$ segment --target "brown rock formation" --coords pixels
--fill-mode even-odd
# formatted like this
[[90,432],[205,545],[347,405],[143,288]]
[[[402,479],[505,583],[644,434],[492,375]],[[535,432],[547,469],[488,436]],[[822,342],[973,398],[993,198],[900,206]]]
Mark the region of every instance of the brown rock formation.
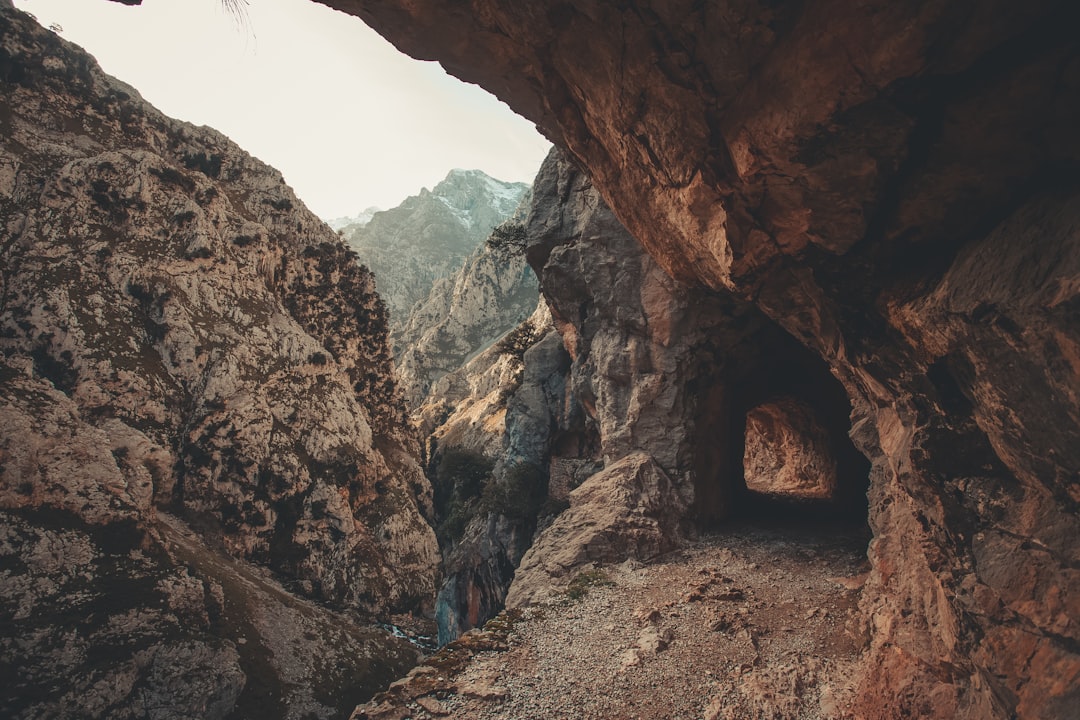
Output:
[[630,557],[651,558],[678,546],[680,525],[687,509],[686,499],[660,466],[647,453],[635,451],[590,477],[569,494],[570,507],[562,513],[544,530],[521,560],[506,599],[507,607],[513,607],[534,602],[568,583],[570,572],[589,564],[618,562]]
[[860,717],[1063,718],[1071,715],[1080,685],[1080,623],[1078,563],[1078,339],[1076,202],[1072,182],[1080,165],[1080,72],[1076,4],[1063,1],[889,1],[568,3],[564,2],[327,0],[328,4],[358,15],[415,57],[438,58],[453,73],[490,89],[540,126],[586,168],[620,219],[673,277],[749,300],[816,353],[843,384],[853,408],[851,435],[871,462],[872,577],[862,595],[870,640]]
[[[525,353],[521,385],[510,397],[500,430],[505,434],[494,482],[504,482],[506,469],[520,463],[545,470],[549,509],[571,508],[553,520],[544,518],[532,549],[522,558],[522,526],[485,516],[452,552],[439,605],[440,618],[468,618],[456,627],[467,628],[497,611],[513,574],[507,603],[526,603],[565,582],[583,565],[634,558],[647,559],[678,545],[697,519],[702,525],[725,515],[745,515],[760,511],[743,490],[743,440],[749,410],[779,393],[788,392],[809,413],[828,421],[830,427],[817,426],[816,438],[833,460],[835,479],[841,479],[835,505],[859,509],[858,496],[865,493],[866,465],[844,435],[850,410],[840,386],[819,361],[749,304],[668,278],[618,222],[586,177],[558,153],[551,154],[536,178],[534,200],[526,224],[527,250],[561,335],[542,338]],[[455,443],[466,447],[461,421],[468,420],[468,437],[481,437],[474,401],[459,421],[452,416],[443,428],[457,428]],[[439,622],[448,631],[455,623]]]
[[[431,606],[438,550],[423,513],[431,497],[393,385],[383,307],[368,273],[320,221],[303,208],[279,175],[214,131],[170,120],[142,101],[134,90],[104,75],[89,56],[0,2],[0,269],[0,511],[4,515],[0,654],[5,680],[0,715],[142,717],[147,703],[164,703],[179,716],[223,717],[233,711],[255,715],[253,696],[281,698],[271,717],[331,716],[357,700],[384,673],[407,664],[414,654],[302,596],[365,616]],[[204,536],[199,550],[184,538],[189,526]],[[171,525],[158,516],[163,509],[181,519]],[[337,648],[315,649],[330,633]],[[71,688],[63,697],[49,689],[60,683]]]
[[828,434],[815,417],[814,411],[800,401],[784,398],[765,403],[754,408],[747,414],[744,456],[744,479],[748,489],[759,492],[807,498],[829,499],[836,489],[837,475],[836,461],[832,454]]

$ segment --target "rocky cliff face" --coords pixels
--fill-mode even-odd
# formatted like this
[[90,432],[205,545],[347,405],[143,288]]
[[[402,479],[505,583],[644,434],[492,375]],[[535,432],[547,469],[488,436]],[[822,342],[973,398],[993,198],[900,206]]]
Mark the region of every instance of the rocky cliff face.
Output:
[[216,132],[170,120],[143,102],[134,90],[104,75],[90,57],[0,2],[0,223],[4,228],[0,306],[0,488],[3,636],[3,715],[144,717],[160,706],[179,716],[334,717],[414,657],[411,651],[349,619],[431,606],[437,560],[436,540],[422,513],[430,511],[430,496],[393,382],[384,309],[370,275],[330,230],[305,210],[279,176]]
[[[784,392],[804,398],[807,416],[825,418],[815,428],[832,465],[831,505],[858,505],[867,469],[844,436],[849,410],[840,387],[820,362],[750,305],[672,281],[618,222],[586,177],[557,152],[552,154],[538,173],[526,226],[527,256],[540,277],[543,294],[559,333],[543,333],[539,319],[521,344],[523,371],[512,387],[464,382],[454,374],[436,388],[452,406],[444,423],[433,422],[436,454],[455,447],[488,451],[502,432],[502,446],[490,480],[492,487],[515,486],[510,469],[533,466],[543,473],[544,511],[534,545],[530,524],[481,510],[447,560],[447,577],[439,598],[440,625],[445,638],[492,615],[503,603],[520,604],[552,593],[590,563],[650,558],[678,546],[685,534],[723,514],[751,513],[742,484],[718,490],[720,485],[742,475],[743,452],[701,441],[705,433],[721,433],[731,446],[741,448],[749,409]],[[467,367],[476,379],[482,356]],[[468,400],[450,396],[474,388]]]
[[[436,426],[429,445],[436,496],[447,498],[440,505],[445,577],[437,598],[436,615],[440,642],[446,642],[490,619],[503,608],[514,571],[531,542],[538,523],[547,523],[562,508],[549,502],[549,469],[557,439],[582,433],[584,416],[566,384],[570,361],[558,335],[552,328],[546,306],[542,304],[533,316],[509,336],[515,343],[495,346],[462,369],[467,372],[486,367],[472,393],[454,402],[452,396],[440,400],[448,405],[444,420]],[[477,482],[470,490],[469,475],[461,471],[461,459],[487,458]],[[456,466],[446,463],[447,458],[459,458]],[[577,452],[570,461],[578,462]]]
[[[440,59],[451,72],[487,87],[537,124],[585,168],[615,212],[655,261],[675,279],[749,303],[809,349],[842,385],[852,409],[849,433],[870,463],[871,577],[861,597],[869,636],[858,717],[1064,718],[1072,714],[1080,675],[1078,581],[1078,368],[1075,178],[1080,160],[1076,6],[1065,2],[775,2],[519,3],[479,0],[468,3],[326,0],[328,4],[358,15],[414,56]],[[711,430],[696,440],[721,457],[743,455],[724,428],[739,420],[720,400],[727,391],[718,383]],[[737,474],[697,488],[694,501],[722,512]]]
[[[504,183],[476,170],[454,170],[431,190],[425,188],[394,209],[375,213],[367,223],[350,225],[342,229],[343,238],[375,275],[379,293],[386,303],[394,333],[403,328],[414,305],[427,298],[437,280],[453,276],[486,238],[493,228],[511,215],[528,189],[525,183]],[[395,342],[396,347],[403,350],[404,344]]]
[[[396,366],[400,386],[410,409],[416,409],[423,403],[432,385],[445,375],[456,370],[526,319],[536,307],[539,296],[536,277],[521,252],[497,252],[482,243],[466,260],[463,266],[451,276],[437,280],[426,298],[415,305],[395,340],[400,352]],[[527,193],[515,213],[502,226],[507,233],[521,227],[532,196]]]
[[672,280],[620,224],[587,177],[558,153],[552,153],[536,179],[534,208],[529,220],[528,256],[541,278],[541,287],[570,356],[569,392],[583,407],[593,442],[579,438],[549,450],[552,471],[557,475],[567,456],[587,459],[579,450],[595,444],[595,456],[605,470],[567,482],[569,508],[541,533],[522,560],[507,599],[508,604],[521,604],[563,586],[586,564],[651,558],[677,546],[682,537],[721,518],[753,513],[744,478],[744,448],[751,409],[785,394],[801,398],[811,416],[822,418],[820,441],[844,459],[830,503],[858,512],[867,469],[844,436],[849,410],[840,386],[821,363],[749,303]]

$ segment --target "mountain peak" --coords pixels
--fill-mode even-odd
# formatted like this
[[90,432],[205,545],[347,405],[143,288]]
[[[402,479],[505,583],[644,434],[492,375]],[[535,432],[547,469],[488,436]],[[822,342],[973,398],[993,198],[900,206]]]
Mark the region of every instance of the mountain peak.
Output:
[[381,208],[374,206],[370,206],[353,216],[345,216],[329,219],[325,221],[334,231],[340,230],[350,225],[355,225],[362,226],[370,222],[375,213],[381,212]]
[[453,168],[448,173],[445,179],[449,179],[454,177],[463,176],[468,177],[475,176],[492,177],[478,169],[473,169]]
[[416,302],[427,297],[435,280],[454,274],[494,227],[511,216],[530,187],[527,183],[509,183],[491,177],[482,171],[455,168],[432,189],[423,188],[417,194],[406,199],[399,207],[380,212],[369,224],[345,227],[343,237],[358,253],[362,261],[375,272],[380,292],[389,309],[393,329],[403,322]]
[[492,177],[481,170],[475,169],[470,170],[455,168],[448,173],[444,180],[437,184],[430,192],[455,212],[467,212],[479,204],[491,205],[506,215],[511,214],[530,185],[524,183],[503,181]]

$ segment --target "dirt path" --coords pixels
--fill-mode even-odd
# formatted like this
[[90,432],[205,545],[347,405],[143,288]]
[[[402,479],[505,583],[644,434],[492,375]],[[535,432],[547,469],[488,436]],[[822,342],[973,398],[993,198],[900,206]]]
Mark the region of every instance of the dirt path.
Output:
[[587,573],[578,584],[582,595],[527,609],[518,620],[496,624],[496,631],[467,636],[460,642],[477,650],[462,667],[437,656],[432,660],[440,669],[422,668],[356,718],[445,717],[467,719],[595,718],[607,720],[714,719],[803,719],[844,717],[847,698],[846,686],[860,646],[855,611],[865,558],[865,537],[759,530],[733,530],[707,537],[690,547],[643,565],[631,562]]

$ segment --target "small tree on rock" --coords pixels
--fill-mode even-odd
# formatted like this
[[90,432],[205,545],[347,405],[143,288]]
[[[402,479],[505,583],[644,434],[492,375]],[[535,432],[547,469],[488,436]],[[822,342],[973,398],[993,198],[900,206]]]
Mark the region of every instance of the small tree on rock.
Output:
[[523,224],[507,222],[493,229],[485,244],[490,251],[504,258],[512,257],[524,253],[526,245],[526,231]]

